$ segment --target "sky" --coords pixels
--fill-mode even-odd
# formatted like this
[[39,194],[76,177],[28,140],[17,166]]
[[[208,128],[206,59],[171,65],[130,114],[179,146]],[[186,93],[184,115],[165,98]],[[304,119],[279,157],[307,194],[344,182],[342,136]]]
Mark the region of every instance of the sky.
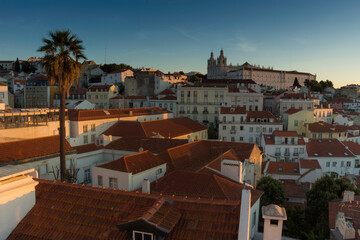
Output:
[[86,57],[99,64],[110,63],[125,63],[135,67],[154,67],[164,72],[185,71],[199,71],[206,74],[207,62],[212,50],[216,58],[222,48],[229,63],[240,64],[246,62],[280,70],[296,70],[316,74],[318,80],[331,80],[336,87],[352,83],[360,84],[360,1],[356,0],[337,1],[277,0],[252,1],[170,0],[85,1],[79,0],[73,1],[37,0],[33,1],[7,0],[0,0],[0,60],[26,59],[32,56],[42,56],[36,50],[42,44],[41,39],[48,36],[49,31],[59,29],[69,29],[83,41]]

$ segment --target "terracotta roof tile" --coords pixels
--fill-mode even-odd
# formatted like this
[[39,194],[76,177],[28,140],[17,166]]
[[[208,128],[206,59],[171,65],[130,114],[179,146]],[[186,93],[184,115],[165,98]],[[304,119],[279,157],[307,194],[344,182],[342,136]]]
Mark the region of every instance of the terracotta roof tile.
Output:
[[172,90],[168,89],[166,89],[162,91],[158,94],[161,95],[174,95],[175,94]]
[[309,139],[309,142],[306,143],[306,147],[308,155],[308,157],[314,158],[319,157],[354,157],[354,155],[347,149],[345,147],[339,140],[335,139]]
[[253,122],[251,119],[254,119],[254,123],[255,122],[257,122],[257,119],[266,119],[270,120],[268,122],[272,119],[274,123],[280,123],[280,122],[271,112],[267,111],[247,111],[246,122]]
[[77,146],[75,146],[72,148],[76,150],[78,154],[80,154],[84,153],[98,150],[103,148],[102,146],[98,146],[94,143],[90,143],[90,144],[81,145]]
[[[156,182],[151,183],[151,193],[161,193],[165,195],[185,196],[197,198],[198,197],[203,198],[214,199],[241,200],[242,190],[245,186],[241,183],[238,183],[214,174],[204,173],[180,170],[170,172]],[[263,192],[248,186],[246,188],[251,190],[251,203],[252,205],[259,199]]]
[[108,91],[112,85],[93,85],[89,87],[88,90],[90,92],[92,92],[98,90],[106,90]]
[[270,161],[266,172],[271,174],[290,175],[300,175],[299,168],[299,163],[297,162],[276,162]]
[[301,168],[312,169],[321,169],[321,167],[317,159],[300,159],[300,166]]
[[120,121],[115,124],[102,134],[108,135],[117,136],[150,137],[154,137],[158,134],[165,138],[173,138],[189,134],[200,131],[206,130],[207,128],[199,123],[190,119],[186,117],[179,118],[175,118],[147,121],[140,122]]
[[303,110],[303,109],[289,108],[291,109],[289,109],[283,113],[287,114],[293,114]]
[[351,221],[355,230],[355,240],[359,240],[360,238],[359,232],[356,230],[360,228],[360,203],[359,205],[360,200],[360,196],[355,196],[355,201],[351,202],[343,202],[340,200],[336,200],[329,202],[329,225],[330,229],[335,229],[336,218],[338,213],[339,212],[343,212],[345,216],[346,217],[351,218]]
[[97,167],[102,168],[108,169],[135,174],[157,166],[161,165],[165,163],[165,161],[152,153],[149,151],[145,151],[143,152],[142,152],[126,156],[111,162],[97,166]]
[[284,131],[276,130],[273,132],[274,136],[279,137],[277,136],[282,137],[297,137],[300,135],[295,131]]
[[[29,139],[10,142],[0,143],[0,165],[7,164],[11,162],[46,156],[60,153],[60,141],[59,134],[55,136]],[[65,145],[66,151],[71,151],[72,149],[69,143],[65,139]]]
[[148,150],[153,153],[159,153],[171,148],[188,143],[188,139],[174,139],[152,138],[141,138],[127,137],[123,137],[123,138],[112,141],[112,142],[105,146],[105,149],[110,149],[127,151],[138,152],[141,147],[144,150]]
[[330,124],[325,122],[316,122],[314,123],[307,123],[306,125],[311,132],[346,132],[347,129],[346,126]]
[[354,142],[348,141],[344,141],[343,143],[347,148],[348,149],[354,154],[356,155],[360,155],[360,144],[358,144]]
[[221,107],[221,114],[244,114],[245,116],[246,112],[246,108],[244,107]]
[[[128,239],[128,231],[121,231],[117,226],[122,223],[132,213],[138,209],[148,209],[163,199],[159,195],[134,193],[115,190],[103,189],[43,180],[37,180],[41,182],[36,186],[36,202],[34,206],[11,233],[8,240],[29,239],[59,240],[64,239],[101,239],[124,240]],[[199,199],[184,199],[184,197],[164,197],[172,201],[174,209],[178,209],[182,216],[165,239],[180,240],[217,239],[237,239],[238,233],[240,205],[239,201]],[[160,218],[171,207],[167,204],[166,208],[154,212],[154,222],[161,222]],[[171,224],[177,221],[172,221],[164,226],[168,227]],[[175,216],[171,212],[169,217]]]
[[284,180],[283,179],[282,184],[285,194],[286,197],[299,198],[305,199],[306,197],[305,193],[307,192],[306,184],[300,183],[298,183],[294,180]]

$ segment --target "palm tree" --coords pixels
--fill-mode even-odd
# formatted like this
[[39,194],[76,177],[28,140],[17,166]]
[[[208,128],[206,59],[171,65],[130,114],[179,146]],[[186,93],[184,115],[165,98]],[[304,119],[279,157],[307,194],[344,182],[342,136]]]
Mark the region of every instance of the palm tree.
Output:
[[76,35],[71,33],[70,30],[57,30],[54,32],[49,32],[50,39],[43,38],[42,41],[44,45],[37,50],[40,52],[44,52],[43,64],[47,73],[48,80],[51,85],[57,84],[60,92],[60,166],[61,181],[66,181],[65,137],[66,137],[65,130],[65,101],[66,95],[69,95],[69,91],[74,82],[78,83],[81,66],[79,62],[80,59],[87,59],[83,53],[84,49],[82,45],[82,41],[78,39]]

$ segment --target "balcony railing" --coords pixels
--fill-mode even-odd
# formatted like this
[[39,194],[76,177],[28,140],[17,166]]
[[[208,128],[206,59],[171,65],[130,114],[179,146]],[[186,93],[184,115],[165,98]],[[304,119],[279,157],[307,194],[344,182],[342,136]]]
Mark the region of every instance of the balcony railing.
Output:
[[293,156],[299,156],[299,153],[293,153]]
[[235,134],[236,132],[237,131],[233,129],[231,130],[230,131],[231,134]]
[[281,156],[281,153],[280,152],[276,152],[275,155],[276,156]]
[[198,111],[192,111],[192,114],[198,114]]
[[284,156],[285,155],[286,156],[290,156],[290,152],[285,152]]
[[202,114],[208,114],[210,113],[206,110],[202,112],[204,113]]
[[180,114],[185,114],[185,111],[179,111]]

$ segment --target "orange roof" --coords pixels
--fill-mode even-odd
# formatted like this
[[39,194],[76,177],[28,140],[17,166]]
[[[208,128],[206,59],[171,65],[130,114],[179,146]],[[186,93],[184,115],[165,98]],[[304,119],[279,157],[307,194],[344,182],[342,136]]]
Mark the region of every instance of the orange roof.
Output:
[[178,118],[174,118],[157,120],[149,121],[138,122],[128,121],[120,121],[115,124],[102,134],[108,135],[117,136],[142,137],[152,137],[158,134],[165,138],[173,138],[200,131],[206,130],[207,128],[201,124],[186,117],[182,117]]
[[306,147],[308,155],[308,157],[316,158],[317,157],[354,157],[354,155],[347,149],[345,147],[339,140],[335,139],[309,139],[309,142],[306,143]]
[[342,142],[347,148],[348,149],[354,154],[356,155],[360,155],[360,144],[358,144],[354,142],[349,141],[345,141],[343,142]]
[[110,89],[111,85],[93,85],[88,88],[89,92],[92,92],[98,90],[104,90],[108,91]]
[[110,149],[128,151],[138,152],[141,147],[144,150],[148,150],[153,153],[159,153],[171,148],[188,143],[188,139],[175,139],[153,138],[141,138],[127,137],[123,137],[123,138],[112,141],[112,142],[105,146],[105,149]]
[[102,146],[98,146],[94,143],[89,143],[91,144],[79,145],[72,148],[76,150],[78,154],[80,154],[84,153],[98,150],[103,148]]
[[312,123],[308,123],[306,124],[308,128],[311,132],[346,132],[347,129],[346,126],[330,124],[325,122],[316,122]]
[[267,111],[246,111],[247,115],[246,120],[246,122],[251,122],[250,119],[254,118],[256,123],[257,119],[273,119],[274,121],[274,123],[280,123],[280,122],[271,112]]
[[297,137],[300,135],[295,131],[284,131],[276,130],[273,132],[274,136],[279,137]]
[[175,94],[172,90],[168,89],[166,89],[162,91],[158,94],[161,95],[174,95]]
[[355,197],[354,201],[350,202],[342,202],[342,199],[336,200],[329,202],[329,225],[330,229],[335,229],[336,218],[338,213],[339,212],[343,212],[345,216],[345,217],[350,218],[352,223],[355,230],[355,240],[359,240],[360,238],[360,233],[356,230],[360,228],[360,216],[359,212],[360,210],[360,206],[359,202],[360,200],[360,196],[355,196]]
[[221,114],[246,114],[246,108],[244,107],[221,107]]
[[299,170],[299,163],[297,162],[276,162],[270,161],[268,165],[268,167],[266,171],[267,173],[285,175],[300,175]]
[[287,114],[293,114],[303,110],[303,109],[289,108],[291,109],[289,109],[283,113]]
[[300,166],[301,168],[312,169],[321,169],[321,167],[317,159],[300,159]]
[[[29,139],[10,142],[0,143],[0,165],[4,165],[12,162],[47,156],[55,154],[59,154],[60,150],[60,141],[59,134],[55,136]],[[71,151],[72,149],[69,143],[65,139],[65,147],[66,151]]]
[[[241,200],[242,190],[244,185],[213,174],[188,171],[181,170],[177,170],[169,173],[157,181],[152,183],[150,188],[152,193],[161,193],[166,195],[170,195],[196,197],[214,199]],[[259,199],[263,192],[248,186],[245,188],[251,190],[251,206]]]
[[134,116],[150,115],[167,113],[167,111],[161,110],[159,108],[153,107],[149,107],[147,108],[124,108],[120,109],[92,110],[88,110],[70,109],[68,110],[68,114],[69,120],[74,121],[78,121],[95,120],[97,119],[116,118]]
[[[36,187],[36,201],[34,206],[20,222],[12,232],[8,240],[23,239],[50,239],[54,240],[67,239],[108,239],[127,240],[130,229],[121,231],[117,226],[138,216],[148,220],[154,224],[158,224],[171,232],[164,239],[180,240],[211,239],[236,239],[238,235],[240,205],[239,201],[208,199],[195,199],[180,197],[162,197],[152,194],[145,194],[97,188],[43,180],[38,179],[39,183]],[[164,203],[163,199],[169,200],[173,203],[172,207]],[[177,218],[180,211],[181,217]],[[157,207],[158,203],[163,205]]]
[[111,162],[97,166],[97,167],[109,169],[118,171],[131,173],[135,174],[146,170],[160,165],[165,163],[165,161],[152,153],[149,151],[146,151],[142,152],[126,156]]
[[286,198],[290,197],[297,198],[301,198],[305,199],[306,197],[305,192],[306,194],[307,188],[306,190],[306,185],[302,183],[298,183],[294,180],[284,180],[283,179],[282,184],[285,194]]

